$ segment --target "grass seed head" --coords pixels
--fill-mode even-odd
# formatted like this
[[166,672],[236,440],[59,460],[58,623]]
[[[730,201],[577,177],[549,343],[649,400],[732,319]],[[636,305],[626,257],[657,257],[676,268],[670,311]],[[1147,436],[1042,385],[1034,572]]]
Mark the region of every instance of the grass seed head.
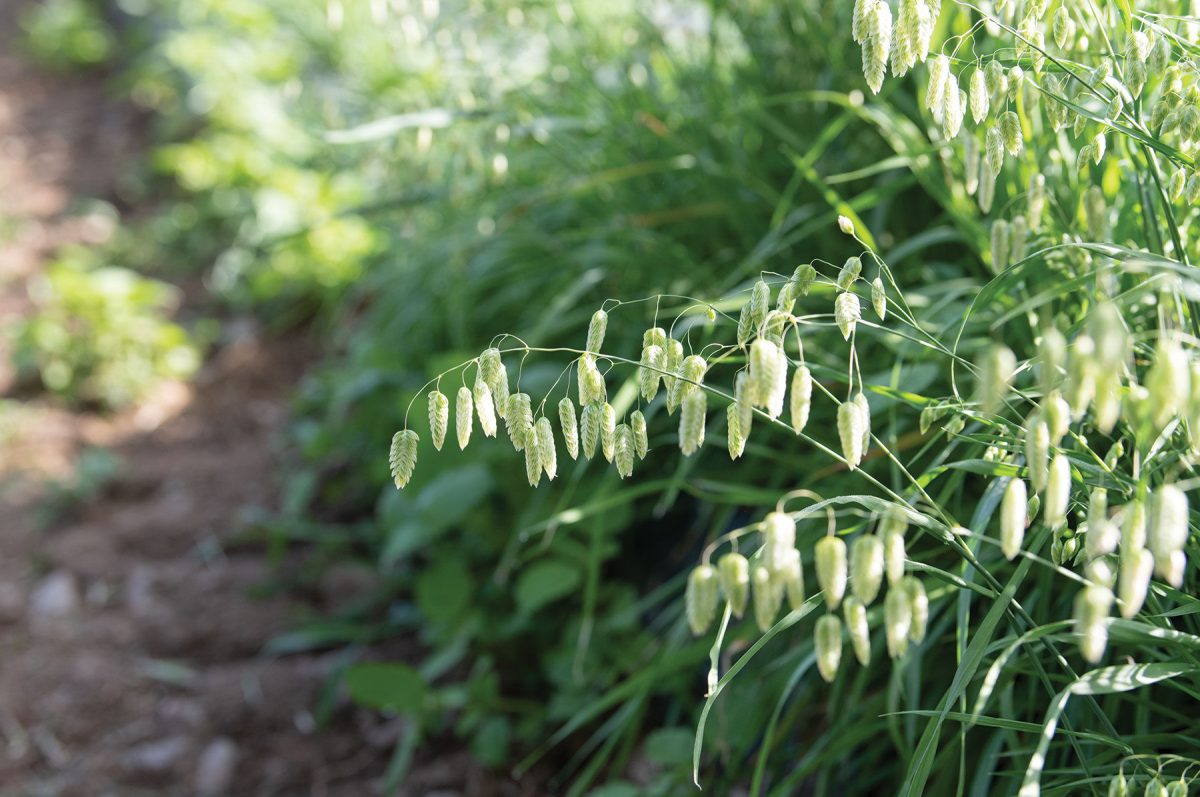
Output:
[[556,444],[551,423],[547,417],[543,416],[535,423],[535,431],[538,442],[538,451],[544,473],[549,480],[555,480],[557,473],[557,453]]
[[488,384],[482,377],[478,376],[475,381],[474,387],[472,391],[476,415],[478,416],[480,427],[486,437],[495,437],[497,430],[497,424],[496,411],[492,391]]
[[579,433],[575,405],[569,397],[564,397],[559,401],[558,408],[560,427],[566,450],[572,460],[577,459],[579,451]]
[[447,431],[448,423],[449,402],[446,396],[437,389],[428,393],[428,414],[432,441],[436,450],[440,451],[443,445]]
[[689,576],[685,593],[685,611],[690,629],[697,636],[705,632],[711,624],[718,604],[718,578],[716,570],[713,566],[705,564],[693,569]]
[[852,470],[858,467],[862,459],[863,453],[863,437],[866,426],[861,414],[861,409],[855,401],[847,401],[839,405],[837,416],[837,426],[842,453],[848,465]]
[[866,608],[860,600],[852,595],[846,598],[843,605],[843,612],[846,628],[854,654],[861,666],[868,667],[870,660],[870,632]]
[[906,576],[900,585],[908,600],[911,616],[911,620],[908,637],[911,642],[919,644],[924,640],[927,631],[929,615],[929,605],[927,593],[921,581],[914,576]]
[[834,309],[835,321],[845,340],[849,340],[854,331],[856,325],[861,318],[861,307],[857,295],[851,292],[843,292],[836,297]]
[[623,479],[632,475],[636,454],[632,431],[628,424],[622,423],[617,425],[614,433],[615,447],[614,461],[619,476]]
[[604,458],[610,463],[614,462],[616,439],[616,412],[612,405],[606,402],[600,406],[599,421],[599,434],[601,447]]
[[895,659],[904,655],[908,648],[909,636],[912,624],[912,612],[907,593],[902,584],[899,588],[889,588],[884,603],[885,635],[889,657]]
[[463,385],[457,392],[455,422],[458,443],[461,451],[466,448],[472,435],[474,415],[472,390]]
[[738,618],[742,618],[749,599],[750,577],[749,563],[744,555],[734,552],[726,554],[719,559],[717,564],[720,586],[734,616]]
[[811,373],[805,365],[799,365],[793,373],[791,381],[790,398],[790,417],[793,430],[798,434],[802,432],[807,424],[811,407],[812,381]]
[[680,417],[679,438],[681,450],[685,456],[689,456],[699,451],[703,444],[705,435],[706,395],[703,390],[695,390],[683,400]]
[[631,431],[633,436],[634,450],[639,460],[644,460],[648,452],[648,440],[647,423],[644,415],[639,409],[631,413],[629,422]]
[[842,635],[841,622],[835,614],[826,614],[817,620],[815,627],[814,645],[818,670],[823,680],[830,683],[835,679],[840,665],[842,649]]
[[756,624],[761,632],[766,632],[773,626],[783,602],[783,586],[764,566],[758,566],[753,569],[751,581],[754,613]]
[[843,540],[835,536],[826,536],[819,539],[814,547],[814,560],[818,584],[823,592],[826,604],[831,611],[837,608],[845,594],[848,576],[847,547]]
[[410,480],[417,460],[418,436],[414,431],[406,429],[395,434],[392,439],[389,454],[389,466],[392,479],[398,489],[403,489]]
[[598,353],[602,345],[606,333],[608,316],[604,309],[599,309],[591,316],[587,334],[586,351],[593,353]]
[[880,538],[872,534],[864,534],[856,538],[850,549],[849,565],[850,573],[850,586],[853,593],[864,605],[870,605],[877,596],[883,579],[885,567],[884,544]]

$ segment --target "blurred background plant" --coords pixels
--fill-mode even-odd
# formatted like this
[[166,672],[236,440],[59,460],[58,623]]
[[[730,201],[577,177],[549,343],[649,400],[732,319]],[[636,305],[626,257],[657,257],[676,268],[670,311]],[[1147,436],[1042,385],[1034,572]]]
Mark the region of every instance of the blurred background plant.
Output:
[[[533,346],[581,346],[589,315],[606,298],[663,300],[623,306],[605,349],[635,353],[644,326],[680,314],[673,332],[698,348],[719,336],[690,295],[736,312],[760,272],[779,279],[815,257],[834,264],[859,251],[834,222],[846,214],[890,266],[929,336],[949,346],[965,320],[956,352],[969,360],[991,340],[995,319],[1036,313],[996,288],[974,308],[991,272],[991,229],[961,185],[959,161],[921,109],[924,85],[891,79],[868,101],[859,50],[850,42],[851,5],[816,2],[534,2],[277,0],[123,1],[115,10],[77,0],[50,0],[27,21],[33,50],[52,63],[93,64],[113,52],[113,29],[133,43],[117,79],[152,116],[157,213],[132,223],[126,264],[156,279],[67,256],[50,271],[39,314],[19,335],[18,362],[70,398],[120,405],[156,379],[194,369],[198,348],[171,319],[171,294],[157,279],[197,277],[226,308],[254,311],[276,330],[307,322],[329,346],[297,395],[283,508],[260,527],[275,551],[304,550],[305,566],[285,577],[306,586],[346,559],[372,568],[374,588],[359,600],[274,642],[271,649],[341,648],[348,693],[363,704],[414,719],[396,750],[394,780],[421,743],[466,744],[482,763],[503,768],[543,767],[564,794],[676,794],[687,779],[711,642],[692,639],[681,619],[684,576],[710,538],[757,519],[797,483],[830,497],[862,492],[861,482],[836,463],[775,430],[759,431],[737,464],[718,456],[680,459],[671,434],[655,433],[634,481],[564,462],[561,481],[533,492],[503,445],[433,453],[426,439],[412,486],[394,491],[380,445],[430,379],[508,333]],[[827,687],[813,676],[811,634],[770,638],[711,710],[703,747],[704,786],[721,794],[750,783],[752,793],[886,793],[914,765],[927,768],[926,794],[1005,792],[1013,782],[1000,746],[1040,725],[1053,681],[1004,682],[1004,719],[986,734],[942,733],[942,721],[962,700],[946,700],[936,724],[923,716],[956,680],[978,609],[954,587],[978,578],[950,549],[930,545],[921,561],[941,574],[927,647],[914,650],[903,668],[863,668]],[[1012,474],[982,455],[1004,435],[954,421],[948,440],[918,430],[919,408],[945,402],[959,418],[952,372],[933,348],[904,338],[864,334],[856,342],[877,436],[898,452],[945,509],[981,533],[1000,497],[988,477]],[[822,385],[845,383],[844,345],[830,323],[805,342],[809,363]],[[1082,318],[1057,273],[1042,271],[1026,286],[1078,326]],[[533,358],[509,369],[533,396],[546,395],[563,366]],[[1078,216],[1075,178],[1054,162],[1051,207],[1068,222]],[[401,636],[421,643],[418,661],[379,663],[374,644]],[[979,26],[969,10],[938,17],[938,42]],[[743,626],[724,638],[722,672],[759,637]],[[613,371],[609,396],[628,407],[636,394],[636,373]],[[1110,202],[1125,194],[1115,157],[1096,169]],[[1113,240],[1144,242],[1146,228],[1131,212],[1119,215]],[[998,190],[997,207],[1018,201],[1030,175],[1014,171]],[[910,483],[896,462],[874,462],[870,472],[897,491]],[[1046,616],[1070,616],[1070,599],[1040,581]],[[987,649],[995,654],[1030,629],[1017,622]],[[814,405],[813,427],[834,428],[833,406]],[[843,532],[865,528],[871,513],[843,512]],[[1064,791],[1087,779],[1062,759]],[[1130,750],[1158,742],[1148,719]],[[814,288],[813,307],[828,305],[833,286]],[[1020,672],[1040,673],[1040,659],[1019,656]],[[1007,342],[1028,355],[1032,331]]]

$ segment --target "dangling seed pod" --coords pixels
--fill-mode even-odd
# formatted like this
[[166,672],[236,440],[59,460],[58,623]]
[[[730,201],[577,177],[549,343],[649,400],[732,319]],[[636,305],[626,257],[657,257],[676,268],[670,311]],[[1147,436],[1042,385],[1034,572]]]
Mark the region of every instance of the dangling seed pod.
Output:
[[776,581],[765,567],[760,566],[753,569],[751,580],[754,613],[756,624],[761,632],[767,632],[774,624],[783,600],[783,592],[782,585]]
[[1153,420],[1156,427],[1161,429],[1174,416],[1185,413],[1191,396],[1190,368],[1187,356],[1173,335],[1165,335],[1160,337],[1156,346],[1154,363],[1147,374],[1146,383],[1154,410]]
[[1009,256],[1011,264],[1017,264],[1025,259],[1029,228],[1023,215],[1016,215],[1010,225],[1010,247]]
[[437,389],[428,393],[428,412],[432,441],[436,450],[440,451],[443,445],[448,426],[449,403],[447,397]]
[[986,214],[990,213],[994,200],[994,196],[997,173],[993,172],[991,168],[987,168],[982,171],[980,175],[979,184],[976,194],[977,203],[981,213]]
[[607,401],[607,393],[604,378],[591,354],[584,354],[578,359],[577,376],[578,380],[579,402],[581,406],[596,402],[602,403]]
[[1027,493],[1024,481],[1017,477],[1011,477],[1002,500],[1000,518],[1000,538],[1003,555],[1010,561],[1018,555],[1022,547],[1025,532],[1028,509]]
[[480,427],[486,437],[495,437],[497,430],[496,410],[491,389],[481,376],[476,379],[472,393],[475,407],[475,412],[478,417]]
[[516,451],[522,451],[529,432],[533,426],[533,422],[530,395],[523,393],[516,393],[509,396],[507,409],[505,415],[507,428],[511,443]]
[[1027,195],[1028,211],[1027,215],[1029,228],[1034,231],[1040,230],[1041,220],[1044,211],[1046,200],[1046,183],[1044,175],[1038,173],[1030,177]]
[[684,357],[682,343],[672,338],[667,341],[665,349],[665,359],[664,368],[671,376],[663,376],[663,386],[667,393],[667,406],[668,414],[673,413],[677,407],[677,393],[678,375],[682,367]]
[[1074,24],[1070,17],[1069,11],[1066,6],[1060,6],[1055,14],[1053,22],[1053,37],[1055,42],[1059,49],[1065,49],[1069,39],[1073,30]]
[[1053,390],[1044,397],[1038,415],[1045,420],[1049,433],[1051,446],[1058,445],[1068,431],[1071,420],[1071,408],[1059,391]]
[[461,451],[467,447],[472,433],[474,416],[472,391],[463,385],[457,393],[456,404],[456,416],[455,420],[458,443]]
[[855,43],[861,44],[868,34],[868,23],[869,17],[874,0],[855,0],[852,17],[852,38]]
[[1162,783],[1160,779],[1156,776],[1149,781],[1144,792],[1144,797],[1167,797],[1167,792],[1165,787]]
[[1153,554],[1147,549],[1123,549],[1121,549],[1118,582],[1118,591],[1121,602],[1121,615],[1127,619],[1133,618],[1144,605],[1155,564]]
[[[779,375],[776,370],[781,366],[780,348],[773,342],[763,338],[758,338],[750,345],[748,385],[751,401],[754,406],[766,408],[770,403]],[[782,363],[786,368],[786,359]]]
[[1180,574],[1173,572],[1171,560],[1176,552],[1181,552],[1187,543],[1189,532],[1188,522],[1189,514],[1187,496],[1176,485],[1166,484],[1152,494],[1148,508],[1148,526],[1147,545],[1154,556],[1158,575],[1177,588],[1183,585],[1173,577]]
[[981,123],[987,116],[989,109],[989,95],[987,90],[985,75],[983,69],[976,69],[972,74],[969,85],[969,103],[972,117],[976,124]]
[[870,634],[866,609],[863,603],[853,596],[848,596],[844,602],[843,609],[846,627],[856,659],[864,667],[869,665],[870,657]]
[[540,481],[544,465],[540,448],[540,441],[535,427],[530,425],[525,434],[523,449],[525,456],[527,479],[531,487],[536,487]]
[[861,415],[861,408],[853,401],[847,401],[839,405],[837,417],[837,426],[843,455],[850,469],[856,469],[860,463],[863,455],[863,436],[866,425]]
[[1107,642],[1107,630],[1106,621],[1114,599],[1113,593],[1106,587],[1095,585],[1088,585],[1076,597],[1074,609],[1075,629],[1080,636],[1079,642],[1081,654],[1086,661],[1093,664],[1098,663],[1103,656]]
[[933,111],[942,107],[946,91],[946,84],[947,78],[950,74],[950,65],[949,58],[944,55],[938,55],[929,65],[929,80],[925,100],[926,109]]
[[[994,125],[988,128],[985,139],[985,162],[988,168],[986,174],[990,175],[993,179],[998,176],[1002,168],[1004,160],[1004,139],[998,125]],[[981,191],[984,186],[981,181]]]
[[895,659],[903,656],[907,650],[912,620],[911,608],[906,591],[901,584],[900,588],[889,589],[885,599],[884,607],[885,623],[885,635],[889,657]]
[[591,403],[583,407],[581,420],[582,446],[582,452],[585,459],[590,459],[594,456],[600,437],[602,406],[598,403]]
[[552,480],[556,478],[557,472],[557,454],[556,445],[550,420],[543,415],[537,420],[535,427],[538,443],[538,449],[543,470],[548,479]]
[[608,315],[602,308],[593,314],[590,321],[587,334],[586,351],[593,353],[598,353],[603,343],[606,331]]
[[1009,223],[1003,219],[996,219],[992,224],[990,237],[991,247],[992,269],[997,274],[1005,270],[1009,264],[1011,232]]
[[743,616],[749,598],[750,580],[749,564],[746,557],[733,551],[721,557],[717,565],[721,587],[732,612],[735,617],[739,618]]
[[1040,493],[1046,487],[1049,471],[1050,434],[1047,425],[1036,412],[1030,415],[1026,422],[1025,453],[1030,484],[1036,493]]
[[650,345],[643,349],[639,374],[639,384],[642,397],[647,402],[652,401],[657,394],[662,376],[661,372],[664,366],[665,354],[662,348],[656,345]]
[[1021,154],[1023,143],[1023,139],[1019,117],[1014,111],[1008,111],[999,116],[998,127],[1003,145],[1008,154],[1015,157]]
[[979,173],[981,157],[979,142],[975,134],[963,137],[963,165],[965,189],[968,195],[975,195],[979,185]]
[[[1106,528],[1111,529],[1115,532],[1115,527],[1108,521],[1107,502],[1107,490],[1103,488],[1095,488],[1090,492],[1087,516],[1087,527],[1088,531],[1085,540],[1085,555],[1090,560],[1115,550],[1118,537],[1111,537],[1107,540],[1103,539]],[[1111,541],[1111,548],[1107,543]]]
[[1188,797],[1189,790],[1187,782],[1183,780],[1182,774],[1180,779],[1172,782],[1168,784],[1166,792],[1167,797]]
[[773,576],[783,587],[789,606],[793,610],[799,609],[805,601],[805,590],[800,553],[797,549],[793,548],[785,552],[784,560],[780,568]]
[[1069,460],[1062,454],[1056,454],[1050,462],[1047,484],[1044,496],[1044,524],[1051,529],[1055,529],[1065,523],[1070,494],[1071,482],[1071,472]]
[[495,414],[502,419],[506,419],[509,397],[510,397],[507,371],[502,361],[499,349],[489,348],[482,353],[480,360],[480,368],[484,379],[489,387],[494,404]]
[[817,620],[815,628],[815,650],[817,667],[822,679],[830,684],[835,678],[840,665],[842,646],[842,635],[841,622],[835,614],[827,614]]
[[887,302],[885,288],[881,277],[876,277],[872,284],[871,300],[874,311],[881,321],[886,320]]
[[415,468],[419,439],[417,433],[411,430],[406,429],[394,434],[392,439],[389,454],[389,467],[392,478],[398,489],[403,489],[409,481]]
[[796,523],[789,514],[781,512],[772,512],[767,514],[762,523],[762,533],[763,539],[762,562],[769,572],[775,573],[781,570],[788,556],[788,551],[795,549],[796,533]]
[[718,578],[715,568],[706,564],[695,567],[689,576],[685,596],[685,607],[688,623],[694,635],[699,635],[705,632],[712,622],[718,603]]
[[859,278],[862,270],[862,263],[860,258],[855,255],[847,259],[839,273],[836,282],[837,288],[842,291],[846,291],[850,289],[851,285]]
[[[791,279],[795,286],[795,294],[798,296],[807,296],[816,278],[817,274],[815,267],[810,264],[804,264],[796,267]],[[839,219],[839,224],[842,228],[842,232],[849,234],[853,234],[853,228],[849,221],[846,217],[842,216]],[[846,225],[842,225],[842,219],[846,219]],[[849,225],[849,229],[845,228]]]
[[834,309],[835,321],[845,340],[849,340],[854,331],[856,324],[861,318],[861,307],[857,295],[851,292],[845,292],[837,296]]
[[744,451],[746,439],[741,429],[741,415],[738,406],[735,402],[727,406],[727,421],[726,425],[727,435],[727,449],[731,459],[735,460],[741,457]]
[[1122,773],[1118,772],[1110,781],[1107,793],[1109,797],[1128,797],[1128,789],[1126,781]]
[[1095,356],[1095,343],[1089,335],[1082,334],[1076,340],[1071,350],[1067,370],[1067,379],[1065,387],[1065,396],[1071,407],[1073,416],[1079,418],[1085,414],[1095,395],[1097,362]]
[[703,357],[696,355],[691,355],[684,359],[679,369],[679,378],[675,380],[674,387],[670,398],[676,406],[681,406],[685,398],[693,393],[699,391],[707,368],[707,363]]
[[870,448],[871,434],[871,418],[870,405],[865,395],[861,391],[854,396],[854,402],[859,411],[859,415],[862,425],[862,450],[864,457]]
[[680,418],[679,437],[681,451],[686,457],[698,452],[704,441],[705,431],[706,397],[702,390],[696,390],[683,400]]
[[884,567],[889,585],[894,585],[900,582],[904,575],[906,556],[904,537],[901,532],[890,529],[882,532],[882,536],[884,551]]
[[569,397],[564,397],[558,404],[560,427],[567,452],[572,460],[577,459],[579,451],[579,434],[576,414],[574,404]]
[[882,86],[889,57],[890,44],[892,36],[892,16],[890,6],[885,2],[875,2],[873,7],[868,26],[869,32],[862,49],[862,61],[864,76],[869,87],[873,93],[877,94]]
[[1016,357],[1010,349],[1002,344],[994,343],[986,350],[979,364],[979,398],[982,412],[988,415],[995,415],[1003,408],[1005,399],[1011,386],[1011,380],[1017,366]]
[[903,579],[900,586],[905,595],[909,605],[911,619],[908,637],[911,642],[919,644],[924,640],[927,630],[929,614],[929,605],[926,591],[921,581],[914,576],[908,576]]
[[605,403],[601,405],[599,419],[600,423],[599,430],[600,443],[603,455],[607,462],[612,463],[615,457],[616,429],[616,413],[611,404]]
[[643,413],[639,410],[635,410],[630,416],[630,427],[633,438],[634,450],[639,460],[644,460],[648,452],[648,440],[647,423]]
[[743,307],[738,323],[737,336],[738,345],[742,346],[757,334],[759,328],[765,319],[769,308],[770,298],[769,287],[765,281],[759,280],[753,286],[750,299]]
[[628,424],[622,423],[616,426],[614,436],[615,446],[614,461],[619,477],[623,479],[629,477],[632,473],[635,455],[633,435]]
[[847,578],[847,547],[843,540],[834,536],[821,537],[814,547],[814,558],[818,584],[822,589],[827,606],[832,610],[837,608],[845,594]]
[[652,346],[657,346],[665,351],[667,340],[667,335],[665,330],[661,327],[655,327],[646,330],[643,335],[643,349]]
[[802,432],[808,421],[811,406],[812,378],[809,369],[803,365],[799,365],[794,372],[791,380],[790,401],[790,413],[792,429],[798,434]]
[[878,595],[884,574],[884,546],[882,540],[875,535],[865,534],[856,538],[850,549],[850,584],[853,594],[865,605],[870,605]]
[[942,124],[944,137],[949,141],[957,137],[961,129],[961,124],[965,114],[967,101],[964,93],[960,89],[956,75],[951,74],[947,76],[942,109]]

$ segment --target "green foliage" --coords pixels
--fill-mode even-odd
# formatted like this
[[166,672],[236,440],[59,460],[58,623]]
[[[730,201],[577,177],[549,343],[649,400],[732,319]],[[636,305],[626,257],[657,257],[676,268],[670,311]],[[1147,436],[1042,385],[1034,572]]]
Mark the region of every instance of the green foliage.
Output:
[[[414,671],[359,664],[346,675],[350,695],[366,705],[402,712],[416,703],[389,691],[420,682],[423,729],[444,728],[466,742],[481,761],[520,770],[544,762],[565,794],[671,794],[685,789],[690,767],[707,790],[756,794],[1100,793],[1122,771],[1138,784],[1186,771],[1196,748],[1187,714],[1171,704],[1195,696],[1195,564],[1179,585],[1160,577],[1131,619],[1114,619],[1108,606],[1076,625],[1075,597],[1102,572],[1085,562],[1091,488],[1106,487],[1113,515],[1167,482],[1192,486],[1192,400],[1160,419],[1159,400],[1176,380],[1156,368],[1156,343],[1178,336],[1194,360],[1196,208],[1161,188],[1181,172],[1185,188],[1196,167],[1194,140],[1148,122],[1163,97],[1180,105],[1195,94],[1196,36],[1185,3],[1102,3],[1094,16],[1065,3],[894,4],[897,40],[882,35],[883,8],[873,1],[709,4],[644,12],[630,4],[441,3],[372,16],[372,4],[281,1],[166,3],[156,12],[163,35],[138,68],[134,96],[158,112],[165,136],[155,162],[187,192],[213,258],[212,284],[229,296],[274,308],[321,308],[332,355],[300,390],[294,436],[301,460],[294,463],[278,542],[301,541],[326,558],[352,556],[378,565],[386,593],[279,640],[276,650],[416,635],[429,651]],[[797,519],[795,547],[814,585],[812,549],[828,533],[857,538],[907,508],[905,600],[881,598],[866,608],[871,657],[860,667],[847,647],[832,668],[812,643],[824,596],[790,596],[791,610],[750,618],[717,617],[715,636],[692,639],[683,621],[686,572],[738,546],[755,568],[760,520],[771,509]],[[532,395],[535,415],[572,396],[576,360],[598,307],[610,317],[597,362],[619,417],[646,413],[650,451],[626,480],[559,450],[557,480],[531,491],[520,456],[476,430],[468,450],[436,453],[421,419],[428,390],[471,387],[477,356],[488,345],[504,350],[512,390]],[[1104,422],[1101,404],[1086,399],[1045,451],[1065,456],[1054,489],[1064,525],[1036,519],[1009,561],[998,544],[997,524],[1009,479],[1030,477],[1024,430],[1056,412],[1057,375],[1088,373],[1120,417]],[[640,402],[637,367],[643,331],[661,324],[688,354],[704,354],[707,442],[693,456],[675,452],[677,422],[664,402]],[[772,378],[754,385],[753,425],[732,463],[723,456],[727,404],[748,354],[737,344],[766,339],[813,375],[807,422],[793,430]],[[1116,308],[1129,356],[1116,363],[1079,353],[1101,307]],[[396,492],[382,448],[394,429],[420,430],[415,471]],[[1181,69],[1139,71],[1135,32],[1153,32]],[[1044,342],[1056,328],[1070,345],[1061,373],[1047,367]],[[928,628],[914,630],[913,583],[928,592]],[[1096,670],[1081,641],[1105,633]],[[648,759],[656,774],[637,786],[625,778]],[[759,370],[774,373],[770,347],[760,346]],[[401,741],[396,761],[407,761],[417,733]]]
[[30,288],[36,311],[17,326],[14,356],[19,372],[37,377],[45,388],[69,400],[118,408],[135,400],[163,378],[184,378],[193,373],[199,362],[199,351],[187,332],[169,318],[177,302],[176,290],[166,283],[140,276],[130,270],[97,262],[103,254],[85,250],[65,251]]
[[77,68],[95,66],[109,60],[116,46],[116,38],[110,30],[101,13],[102,4],[96,0],[43,0],[31,6],[22,16],[22,25],[25,29],[29,50],[41,63],[58,68]]

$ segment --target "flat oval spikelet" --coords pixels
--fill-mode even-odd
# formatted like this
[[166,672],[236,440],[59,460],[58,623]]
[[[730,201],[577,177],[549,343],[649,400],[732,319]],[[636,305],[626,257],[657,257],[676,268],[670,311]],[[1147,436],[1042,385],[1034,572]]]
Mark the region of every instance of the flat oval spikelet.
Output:
[[718,578],[715,568],[710,565],[700,565],[694,569],[689,576],[685,593],[685,611],[690,629],[694,635],[700,635],[711,625],[718,601]]
[[601,404],[599,419],[600,423],[599,432],[602,452],[606,460],[610,463],[614,462],[616,438],[616,412],[610,403]]
[[459,390],[456,399],[456,410],[455,419],[457,438],[460,450],[465,449],[469,442],[473,428],[474,415],[472,390],[463,385]]
[[857,537],[850,549],[850,585],[854,595],[865,605],[870,605],[878,595],[884,574],[884,548],[882,540],[875,535],[867,534]]
[[689,456],[697,452],[703,445],[705,433],[706,399],[705,393],[701,390],[697,390],[689,395],[683,400],[680,418],[679,439],[681,450],[685,456]]
[[391,476],[398,489],[403,489],[409,481],[415,468],[419,439],[415,431],[405,429],[395,434],[392,439],[389,454],[389,464]]
[[745,556],[735,552],[731,552],[721,557],[717,564],[720,584],[733,615],[739,619],[743,616],[749,597],[750,577],[749,563]]
[[870,634],[866,608],[855,596],[848,596],[844,601],[843,609],[847,631],[856,658],[862,666],[868,666],[870,659]]
[[600,437],[600,429],[602,409],[600,403],[592,403],[583,407],[581,421],[582,452],[585,459],[590,459],[594,456]]
[[428,412],[432,441],[436,450],[440,451],[444,442],[448,427],[449,402],[447,397],[437,389],[428,393]]
[[830,610],[837,608],[845,594],[848,572],[846,543],[836,536],[824,536],[814,545],[814,559],[818,584],[822,589],[826,603]]
[[617,425],[614,434],[615,446],[614,461],[619,477],[623,479],[629,477],[632,473],[635,457],[633,435],[629,425],[622,423]]
[[486,437],[495,437],[497,430],[497,421],[495,405],[491,389],[485,380],[480,377],[476,379],[473,391],[473,396],[475,407],[475,412],[478,417],[480,427]]
[[841,624],[837,616],[832,614],[827,614],[816,621],[815,629],[814,646],[818,670],[823,680],[830,683],[835,679],[840,665],[842,649],[842,633]]
[[634,450],[639,460],[646,458],[648,451],[648,438],[647,423],[643,414],[639,409],[630,414],[630,427],[633,438]]
[[860,408],[854,401],[847,401],[839,405],[837,416],[837,427],[843,456],[851,470],[857,468],[861,461],[863,453],[862,447],[864,426]]
[[563,397],[558,405],[560,428],[568,455],[573,459],[577,459],[579,451],[579,435],[575,405],[569,397]]
[[835,321],[845,340],[849,340],[854,331],[856,324],[861,318],[861,306],[857,294],[846,292],[841,294],[836,297],[834,311]]
[[542,415],[535,424],[535,429],[538,441],[539,454],[543,470],[549,480],[556,479],[557,471],[557,455],[556,444],[550,419]]
[[807,424],[809,418],[811,406],[812,382],[811,372],[805,365],[799,365],[792,375],[790,395],[790,412],[792,429],[798,434],[802,432]]

